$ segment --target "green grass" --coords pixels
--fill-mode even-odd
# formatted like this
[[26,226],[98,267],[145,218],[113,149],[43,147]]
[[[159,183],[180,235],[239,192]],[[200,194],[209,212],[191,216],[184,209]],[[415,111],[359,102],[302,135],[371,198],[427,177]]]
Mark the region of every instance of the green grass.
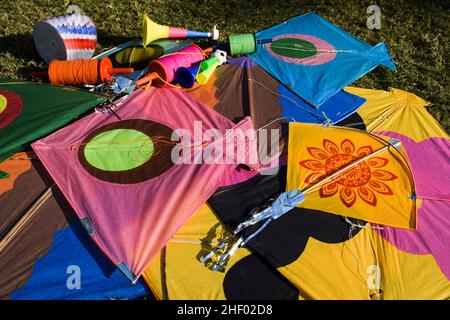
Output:
[[[70,3],[80,6],[84,13],[92,17],[98,27],[99,52],[134,38],[139,38],[141,34],[141,20],[144,12],[149,13],[150,17],[159,23],[208,31],[216,23],[221,33],[221,39],[225,40],[228,35],[237,33],[254,32],[298,14],[313,11],[372,45],[382,41],[386,42],[398,68],[397,73],[383,68],[378,68],[354,84],[365,88],[384,89],[394,87],[412,92],[431,102],[430,112],[436,117],[446,130],[450,133],[449,94],[450,67],[448,62],[450,25],[448,19],[450,12],[450,1],[424,1],[407,0],[393,1],[358,0],[300,1],[233,0],[227,1],[175,0],[77,0],[70,1],[27,0],[0,0],[0,77],[29,79],[31,72],[45,67],[35,50],[31,34],[34,23],[46,17],[63,14]],[[382,26],[380,30],[369,30],[366,26],[367,15],[366,10],[370,4],[378,4],[381,9],[381,20]]]

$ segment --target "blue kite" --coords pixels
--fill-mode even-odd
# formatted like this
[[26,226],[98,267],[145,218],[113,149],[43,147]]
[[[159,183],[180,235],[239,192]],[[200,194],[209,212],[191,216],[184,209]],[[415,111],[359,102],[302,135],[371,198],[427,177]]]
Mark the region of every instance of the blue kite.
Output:
[[250,56],[263,68],[282,83],[313,106],[320,106],[346,86],[358,79],[379,65],[383,65],[391,69],[397,70],[384,43],[379,43],[373,47],[332,24],[314,13],[309,13],[292,18],[279,24],[260,31],[256,33],[256,52]]

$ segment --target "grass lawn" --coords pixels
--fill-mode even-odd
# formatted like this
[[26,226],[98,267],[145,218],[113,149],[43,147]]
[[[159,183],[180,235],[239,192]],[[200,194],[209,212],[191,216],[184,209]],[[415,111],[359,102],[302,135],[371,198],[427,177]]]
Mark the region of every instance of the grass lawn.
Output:
[[[201,30],[209,30],[215,23],[221,33],[221,40],[225,40],[228,35],[247,32],[254,32],[298,14],[313,11],[372,45],[381,41],[385,41],[398,67],[397,73],[383,68],[378,68],[353,84],[367,88],[384,89],[394,87],[412,92],[433,103],[429,110],[450,133],[450,115],[449,111],[450,91],[449,87],[450,73],[449,59],[450,9],[450,1],[446,0],[401,0],[397,1],[355,0],[301,1],[251,0],[208,1],[204,0],[136,0],[0,0],[0,77],[30,79],[31,72],[46,67],[35,50],[31,35],[33,24],[44,18],[63,14],[69,4],[77,5],[95,21],[98,31],[98,42],[97,53],[119,44],[140,37],[142,16],[145,11],[158,23]],[[367,15],[366,10],[370,4],[378,4],[381,9],[381,30],[369,30],[366,26]]]

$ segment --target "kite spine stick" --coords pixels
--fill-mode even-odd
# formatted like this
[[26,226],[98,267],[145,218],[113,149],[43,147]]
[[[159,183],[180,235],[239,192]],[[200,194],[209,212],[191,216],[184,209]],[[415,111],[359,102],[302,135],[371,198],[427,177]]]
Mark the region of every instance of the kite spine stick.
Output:
[[304,194],[309,193],[321,187],[325,184],[331,181],[344,172],[352,168],[362,162],[366,160],[387,150],[391,147],[398,148],[393,145],[394,144],[389,143],[389,144],[379,149],[372,153],[360,158],[357,160],[345,166],[344,166],[332,174],[324,178],[324,179],[306,187],[302,191]]
[[122,262],[116,267],[126,276],[126,277],[134,283],[136,283],[136,282],[138,278],[131,270],[126,263]]

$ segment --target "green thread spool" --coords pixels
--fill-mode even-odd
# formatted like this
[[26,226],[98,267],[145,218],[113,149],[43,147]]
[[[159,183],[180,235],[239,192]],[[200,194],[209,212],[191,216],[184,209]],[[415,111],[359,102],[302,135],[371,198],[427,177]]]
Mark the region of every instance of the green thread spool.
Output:
[[233,35],[229,36],[229,38],[230,54],[233,56],[237,56],[241,55],[254,53],[256,50],[256,43],[255,36],[252,34],[239,34],[237,35]]

